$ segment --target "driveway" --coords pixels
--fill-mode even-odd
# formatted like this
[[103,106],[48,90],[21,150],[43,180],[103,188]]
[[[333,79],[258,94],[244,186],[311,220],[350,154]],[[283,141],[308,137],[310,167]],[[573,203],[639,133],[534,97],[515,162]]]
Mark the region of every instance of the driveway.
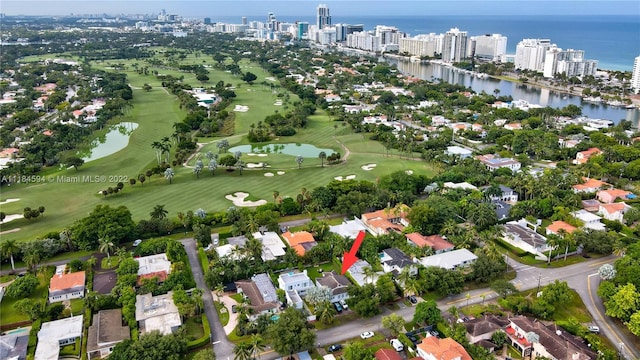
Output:
[[237,301],[227,295],[223,296],[219,301],[223,302],[229,314],[229,322],[224,328],[225,333],[228,335],[234,330],[237,324],[238,314],[231,311],[233,305],[237,305]]

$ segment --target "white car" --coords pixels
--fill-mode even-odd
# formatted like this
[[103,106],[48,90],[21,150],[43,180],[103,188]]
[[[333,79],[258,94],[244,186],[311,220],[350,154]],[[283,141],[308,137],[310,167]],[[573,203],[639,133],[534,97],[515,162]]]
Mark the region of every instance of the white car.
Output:
[[140,239],[138,239],[134,241],[132,245],[134,247],[136,247],[141,244],[142,240]]
[[588,326],[589,333],[590,332],[598,334],[600,331],[599,327],[597,326]]
[[375,335],[374,332],[368,331],[369,332],[365,332],[360,335],[362,339],[366,339],[371,338]]

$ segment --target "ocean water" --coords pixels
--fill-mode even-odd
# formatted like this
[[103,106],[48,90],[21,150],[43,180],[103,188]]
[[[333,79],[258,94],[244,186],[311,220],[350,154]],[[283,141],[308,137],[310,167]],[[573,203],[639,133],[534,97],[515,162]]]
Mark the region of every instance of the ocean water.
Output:
[[[384,25],[395,26],[412,36],[425,33],[443,33],[454,27],[468,32],[469,36],[498,33],[508,37],[507,51],[513,54],[518,42],[524,38],[548,38],[560,47],[584,50],[586,59],[594,59],[599,61],[599,68],[613,70],[631,70],[635,57],[640,56],[640,17],[633,15],[615,15],[601,16],[593,15],[571,16],[544,16],[538,15],[520,16],[392,16],[388,17],[376,16],[342,16],[332,13],[332,23],[364,24],[365,30],[373,30],[376,25]],[[287,22],[304,21],[314,24],[316,19],[311,14],[298,17],[293,16],[277,17],[279,21]],[[212,17],[212,21],[240,23],[240,16],[219,18]],[[249,21],[256,20],[263,21],[266,16],[262,18],[249,18]]]

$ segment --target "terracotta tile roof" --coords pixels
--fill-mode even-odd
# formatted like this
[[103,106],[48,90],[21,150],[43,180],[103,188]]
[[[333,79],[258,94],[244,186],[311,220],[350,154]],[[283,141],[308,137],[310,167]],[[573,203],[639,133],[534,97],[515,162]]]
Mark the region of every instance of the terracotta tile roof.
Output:
[[142,285],[143,279],[147,279],[156,278],[158,282],[163,282],[167,279],[168,275],[166,271],[160,271],[158,272],[153,272],[141,275],[138,276],[137,281],[138,286]]
[[620,203],[602,204],[601,203],[600,208],[604,209],[607,213],[612,214],[616,212],[622,211],[628,206],[623,202]]
[[580,191],[590,189],[598,189],[611,184],[595,179],[588,179],[584,178],[582,179],[586,181],[582,184],[577,184],[573,186],[573,188]]
[[438,251],[446,249],[451,249],[455,246],[447,241],[440,235],[436,235],[424,236],[418,233],[411,233],[406,235],[407,239],[414,243],[416,246],[421,247],[427,246],[431,247],[434,251]]
[[[312,234],[306,231],[303,231],[292,233],[288,231],[284,233],[283,232],[282,236],[285,240],[300,256],[304,256],[307,250],[316,245],[311,245],[311,243],[315,243],[315,239],[314,239]],[[305,243],[309,243],[308,245],[304,246]]]
[[11,147],[13,148],[7,148],[0,151],[0,158],[8,158],[12,156],[13,154],[17,154],[19,150],[20,149],[15,148]]
[[379,349],[374,355],[376,360],[402,360],[402,359],[399,354],[395,351],[390,349]]
[[565,231],[567,233],[572,233],[577,230],[577,228],[563,221],[555,221],[547,227],[547,230],[551,231],[554,233],[558,234],[558,233],[561,229]]
[[614,199],[619,198],[623,198],[630,194],[630,192],[618,189],[612,189],[608,190],[603,190],[598,192],[597,196],[599,197],[603,195],[609,196],[610,197]]
[[440,339],[434,336],[430,336],[423,339],[421,343],[416,346],[427,354],[432,354],[437,360],[472,360],[471,356],[466,351],[461,345],[451,338]]
[[55,275],[51,278],[49,287],[49,291],[56,291],[68,289],[85,285],[85,280],[86,276],[84,271],[80,271],[78,272]]

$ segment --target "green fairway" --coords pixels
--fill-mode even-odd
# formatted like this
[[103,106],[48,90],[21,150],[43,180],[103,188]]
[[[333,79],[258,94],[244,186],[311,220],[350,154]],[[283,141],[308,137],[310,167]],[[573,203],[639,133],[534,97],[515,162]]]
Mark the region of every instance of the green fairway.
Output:
[[[152,75],[141,75],[132,70],[135,60],[118,60],[93,63],[96,68],[107,68],[116,63],[128,64],[126,73],[134,90],[133,109],[112,123],[127,121],[140,125],[130,136],[128,146],[115,154],[83,164],[77,172],[73,169],[46,169],[41,180],[30,184],[19,184],[3,188],[0,200],[21,199],[1,206],[6,215],[23,214],[23,207],[46,206],[44,216],[31,220],[20,219],[0,224],[0,234],[3,239],[30,240],[50,232],[58,232],[89,213],[99,204],[114,206],[124,205],[130,209],[135,220],[147,218],[155,205],[162,204],[173,218],[178,213],[200,208],[210,211],[224,210],[233,204],[224,196],[239,191],[250,193],[250,198],[273,201],[273,192],[278,191],[282,197],[290,196],[295,198],[302,188],[312,189],[328,183],[338,177],[355,176],[356,180],[375,181],[389,172],[410,170],[416,174],[434,175],[433,166],[414,155],[415,159],[407,159],[407,155],[392,151],[389,156],[381,144],[351,130],[340,122],[332,121],[326,113],[320,109],[310,117],[306,128],[300,129],[295,136],[276,138],[271,143],[302,143],[339,152],[347,160],[340,164],[322,167],[317,154],[305,158],[300,170],[293,155],[271,154],[265,157],[242,155],[244,163],[268,162],[268,169],[245,169],[242,175],[236,170],[229,172],[219,166],[213,177],[206,167],[197,179],[190,167],[176,166],[172,185],[161,176],[155,175],[144,183],[131,186],[125,178],[135,177],[156,164],[156,155],[150,144],[172,134],[172,124],[183,119],[187,112],[180,109],[177,99],[160,86],[160,82]],[[258,66],[245,59],[240,62],[241,70],[254,72],[259,78],[253,86],[228,73],[210,68],[210,79],[204,86],[212,86],[219,80],[231,83],[236,89],[238,96],[228,108],[232,111],[236,104],[248,106],[250,111],[236,113],[236,134],[227,138],[232,146],[249,143],[245,135],[250,125],[277,111],[286,112],[287,102],[283,99],[288,96],[291,103],[298,98],[281,88],[274,90],[282,94],[283,106],[273,105],[278,94],[273,94],[270,86],[260,84],[268,75]],[[200,156],[210,150],[217,153],[215,142],[221,138],[199,138],[201,145]],[[114,187],[119,180],[126,183],[122,192],[105,197],[97,193],[110,186]],[[190,73],[161,69],[160,73],[171,73],[176,76],[185,76],[185,81],[194,86],[201,86]],[[153,87],[149,93],[140,89],[145,82]],[[369,170],[363,170],[362,165],[377,164]],[[210,58],[202,57],[199,61],[214,62]],[[187,57],[186,62],[197,61],[191,57]],[[266,172],[274,173],[271,177],[264,176]],[[107,131],[103,129],[96,136]]]

